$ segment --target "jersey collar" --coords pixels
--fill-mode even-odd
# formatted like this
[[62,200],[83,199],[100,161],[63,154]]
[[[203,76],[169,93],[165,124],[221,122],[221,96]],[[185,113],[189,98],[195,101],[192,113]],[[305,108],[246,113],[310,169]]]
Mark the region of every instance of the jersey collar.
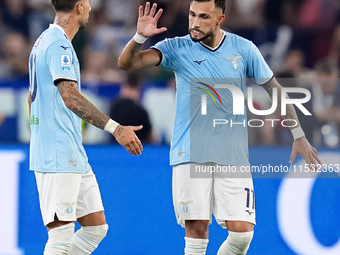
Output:
[[214,47],[211,47],[205,44],[201,41],[199,43],[203,46],[211,51],[213,51],[213,52],[219,49],[220,45],[221,46],[225,39],[227,34],[227,32],[226,32],[223,30],[222,29],[223,35],[220,41],[217,46],[213,48]]
[[60,30],[65,36],[69,41],[70,41],[70,40],[62,27],[56,24],[50,24],[49,28],[56,28]]

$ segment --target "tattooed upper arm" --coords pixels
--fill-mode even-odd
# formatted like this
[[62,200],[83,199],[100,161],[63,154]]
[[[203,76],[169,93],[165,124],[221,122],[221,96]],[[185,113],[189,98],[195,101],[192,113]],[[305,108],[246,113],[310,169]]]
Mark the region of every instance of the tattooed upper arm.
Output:
[[77,88],[77,83],[73,81],[67,80],[62,80],[58,82],[57,83],[56,85],[63,100],[64,100],[65,104],[68,108],[72,109],[71,95],[78,92],[80,94]]
[[77,89],[77,83],[73,81],[67,80],[61,80],[56,82],[56,85],[61,95],[68,92],[72,89],[74,88]]

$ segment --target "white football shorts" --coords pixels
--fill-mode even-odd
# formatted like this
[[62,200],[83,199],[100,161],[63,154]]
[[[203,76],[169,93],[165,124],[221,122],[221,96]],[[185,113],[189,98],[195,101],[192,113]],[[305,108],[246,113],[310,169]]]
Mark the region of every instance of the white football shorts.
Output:
[[47,173],[35,172],[37,186],[39,195],[40,207],[44,224],[45,226],[51,222],[53,222],[56,216],[61,221],[76,221],[77,219],[89,214],[96,212],[103,211],[104,209],[98,183],[91,168],[87,173],[83,174],[71,173]]
[[216,173],[212,173],[210,178],[194,178],[190,177],[190,164],[192,169],[196,166],[210,166],[217,165],[213,163],[197,164],[195,163],[175,165],[173,168],[173,180],[172,184],[173,202],[175,212],[178,224],[185,228],[185,220],[209,220],[211,225],[212,215],[213,214],[218,224],[226,229],[225,221],[244,221],[256,224],[255,217],[255,197],[251,172],[247,178],[226,178]]

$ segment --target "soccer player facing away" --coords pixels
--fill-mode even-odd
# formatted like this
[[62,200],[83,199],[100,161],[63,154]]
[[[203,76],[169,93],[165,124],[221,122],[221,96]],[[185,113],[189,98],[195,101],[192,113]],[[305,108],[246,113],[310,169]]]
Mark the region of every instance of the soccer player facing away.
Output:
[[[213,212],[218,223],[229,230],[229,236],[219,249],[218,255],[241,254],[246,254],[252,240],[255,221],[255,208],[249,207],[246,194],[253,190],[252,178],[194,178],[190,178],[190,167],[215,165],[234,166],[240,166],[249,165],[248,154],[247,128],[218,128],[218,135],[214,135],[212,129],[212,117],[206,116],[206,121],[202,121],[200,101],[192,95],[192,90],[196,93],[201,89],[195,88],[199,84],[207,83],[211,79],[218,82],[226,81],[245,92],[245,79],[248,75],[265,88],[271,96],[275,87],[278,91],[280,96],[281,87],[274,78],[272,72],[253,43],[236,35],[221,30],[220,25],[225,19],[224,11],[227,0],[191,0],[189,14],[189,35],[182,37],[167,39],[158,43],[150,49],[141,52],[142,45],[148,37],[164,32],[166,28],[157,28],[157,23],[162,13],[162,8],[156,14],[156,3],[150,8],[150,3],[139,7],[139,16],[137,26],[137,33],[124,49],[118,61],[120,68],[127,70],[160,65],[174,70],[177,84],[176,103],[176,115],[170,154],[170,162],[173,167],[173,200],[175,212],[178,223],[185,227],[186,232],[185,243],[185,254],[205,254],[208,242],[208,226]],[[310,166],[319,160],[316,149],[312,147],[306,139],[300,125],[291,130],[295,139],[290,160],[291,164],[295,159],[296,154],[300,154]],[[232,98],[227,89],[218,89],[221,100],[230,108],[215,107],[213,100],[207,101],[210,114],[220,113],[226,119],[240,122],[238,116],[232,114]],[[286,119],[293,119],[299,123],[293,106],[289,105],[287,109]],[[217,144],[220,150],[213,150]],[[213,88],[215,84],[205,84]],[[279,96],[279,106],[281,101]],[[194,132],[195,136],[190,135]]]
[[[101,112],[79,93],[81,88],[79,62],[71,42],[78,30],[84,28],[89,18],[90,8],[90,0],[52,0],[52,4],[56,12],[54,23],[42,33],[35,43],[30,55],[29,63],[30,75],[30,91],[29,95],[31,134],[30,149],[30,169],[35,172],[43,221],[48,230],[48,239],[44,251],[44,255],[59,254],[91,254],[106,235],[108,229],[98,184],[89,164],[87,156],[82,144],[81,125],[81,119],[111,133],[123,147],[127,149],[131,155],[141,155],[142,146],[134,131],[140,130],[142,126],[136,127],[120,125]],[[81,225],[80,229],[74,234],[75,220]]]

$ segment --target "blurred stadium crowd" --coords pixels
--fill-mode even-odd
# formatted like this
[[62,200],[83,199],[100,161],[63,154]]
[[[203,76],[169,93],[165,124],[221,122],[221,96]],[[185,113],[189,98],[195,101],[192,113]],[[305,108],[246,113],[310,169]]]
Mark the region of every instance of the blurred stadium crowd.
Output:
[[[299,86],[310,90],[312,98],[305,106],[313,116],[305,116],[298,110],[300,121],[308,139],[316,146],[339,147],[340,121],[340,96],[339,79],[340,47],[340,0],[227,0],[226,18],[223,29],[240,35],[254,42],[258,47],[282,85],[289,87]],[[100,102],[100,96],[96,94],[97,88],[106,87],[108,101],[103,110],[121,124],[130,125],[144,124],[144,130],[138,134],[143,142],[158,144],[170,142],[174,117],[175,91],[173,72],[157,67],[139,72],[126,73],[117,68],[117,58],[125,45],[135,33],[139,4],[145,4],[146,0],[92,0],[92,8],[90,20],[85,30],[79,31],[73,42],[81,64],[82,74],[82,82]],[[8,88],[9,81],[18,81],[28,88],[28,59],[30,50],[35,40],[48,25],[53,22],[54,13],[49,0],[0,0],[0,90],[0,130],[6,126],[6,100],[4,91]],[[158,24],[169,29],[164,33],[149,39],[143,47],[147,48],[165,38],[186,35],[188,30],[188,16],[189,0],[157,0],[157,5],[165,10]],[[250,128],[249,137],[249,145],[289,145],[293,142],[289,130],[277,124],[273,129],[270,121],[261,128]],[[254,87],[256,93],[254,107],[258,109],[269,109],[271,104],[261,87]],[[99,140],[88,138],[93,143],[107,142],[111,139],[107,138]],[[279,112],[275,112],[270,119],[280,119]],[[250,114],[249,118],[261,118]],[[292,94],[292,98],[301,96]],[[248,86],[253,86],[250,80]],[[17,139],[25,142],[27,139]]]

